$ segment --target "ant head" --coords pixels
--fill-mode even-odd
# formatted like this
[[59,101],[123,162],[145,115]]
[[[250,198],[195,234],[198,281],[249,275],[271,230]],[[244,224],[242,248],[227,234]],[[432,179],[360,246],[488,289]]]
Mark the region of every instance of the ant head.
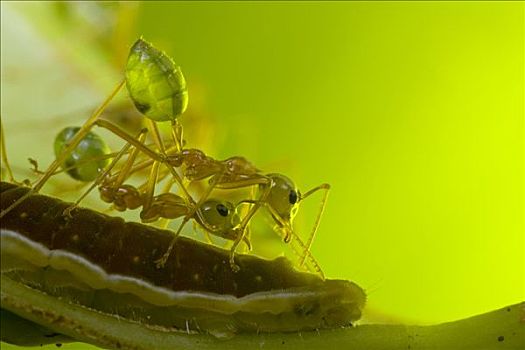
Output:
[[202,223],[205,228],[216,234],[221,235],[225,234],[230,231],[240,223],[240,219],[235,207],[231,202],[215,199],[209,199],[203,203],[199,209],[199,213],[202,220]]
[[294,182],[287,177],[281,174],[269,174],[267,175],[272,181],[272,186],[266,200],[269,206],[288,224],[290,224],[295,216],[301,199],[301,195]]

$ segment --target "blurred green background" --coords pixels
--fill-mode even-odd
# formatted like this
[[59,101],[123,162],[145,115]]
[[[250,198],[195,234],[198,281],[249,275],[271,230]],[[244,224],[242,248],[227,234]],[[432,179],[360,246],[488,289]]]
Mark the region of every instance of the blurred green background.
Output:
[[[123,61],[130,45],[141,35],[170,54],[181,67],[189,83],[191,113],[181,119],[183,125],[196,122],[189,120],[205,114],[204,123],[188,129],[189,146],[196,146],[218,158],[242,154],[267,172],[282,172],[294,179],[303,192],[325,181],[333,187],[312,251],[329,277],[354,280],[369,292],[366,322],[391,321],[424,324],[450,321],[525,300],[524,183],[524,4],[520,2],[351,2],[244,2],[52,3],[2,3],[1,88],[1,115],[7,131],[8,152],[17,169],[28,168],[26,157],[34,157],[44,166],[52,160],[52,138],[63,126],[84,120],[122,76]],[[304,203],[297,218],[297,229],[304,236],[310,229],[321,196]]]

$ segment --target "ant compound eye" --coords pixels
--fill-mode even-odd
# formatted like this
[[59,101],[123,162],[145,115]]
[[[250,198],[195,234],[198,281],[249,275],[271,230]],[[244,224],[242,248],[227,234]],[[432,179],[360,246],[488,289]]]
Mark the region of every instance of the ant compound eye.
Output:
[[296,191],[295,190],[291,190],[289,194],[289,203],[293,205],[293,204],[297,203],[298,199],[298,195]]
[[228,208],[224,205],[222,204],[217,204],[216,208],[218,213],[222,216],[224,217],[228,216],[229,212]]

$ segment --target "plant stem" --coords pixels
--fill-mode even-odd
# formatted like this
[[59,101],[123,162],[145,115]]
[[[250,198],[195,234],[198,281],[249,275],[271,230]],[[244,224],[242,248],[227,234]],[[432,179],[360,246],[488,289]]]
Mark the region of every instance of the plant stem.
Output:
[[[135,349],[242,349],[256,348],[265,349],[297,349],[346,348],[375,350],[384,349],[444,349],[453,350],[476,349],[522,349],[525,342],[525,302],[480,315],[444,324],[427,326],[385,325],[368,325],[315,332],[289,333],[239,334],[228,340],[219,340],[208,334],[187,334],[183,332],[167,332],[145,327],[137,323],[92,311],[87,308],[65,302],[24,286],[3,276],[2,281],[2,307],[22,317],[45,327],[55,332],[67,335],[77,340],[108,348]],[[7,335],[2,327],[2,340],[8,340]]]

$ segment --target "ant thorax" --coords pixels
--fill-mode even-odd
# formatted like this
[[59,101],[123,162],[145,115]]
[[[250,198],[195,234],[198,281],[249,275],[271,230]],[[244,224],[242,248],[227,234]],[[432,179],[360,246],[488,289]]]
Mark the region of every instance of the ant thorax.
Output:
[[251,175],[259,172],[259,170],[249,161],[245,158],[240,156],[234,156],[222,161],[226,166],[226,168],[229,173],[243,175]]
[[181,169],[183,176],[191,181],[201,180],[221,172],[223,168],[222,164],[218,161],[208,156],[203,152],[197,149],[184,149],[182,152],[168,156],[168,163],[173,166]]

